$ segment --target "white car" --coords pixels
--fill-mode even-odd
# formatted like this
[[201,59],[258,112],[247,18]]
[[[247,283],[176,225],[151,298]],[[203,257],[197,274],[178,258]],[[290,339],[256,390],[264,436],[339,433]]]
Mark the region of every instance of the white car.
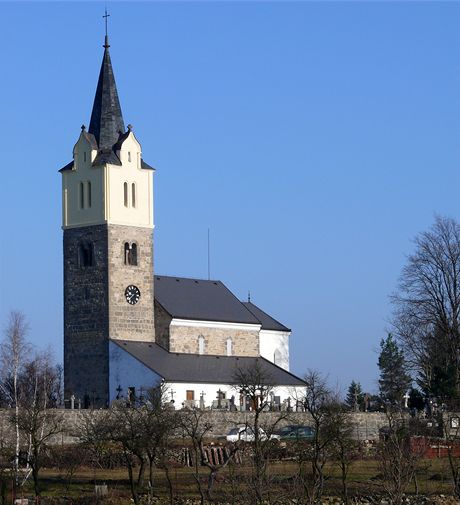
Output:
[[[255,438],[254,430],[251,427],[241,426],[239,427],[232,428],[226,437],[227,441],[235,442],[240,440],[247,442],[253,442]],[[268,438],[271,440],[280,440],[280,435],[276,434],[271,434],[269,437],[262,428],[259,428],[259,434],[261,440],[267,440]]]

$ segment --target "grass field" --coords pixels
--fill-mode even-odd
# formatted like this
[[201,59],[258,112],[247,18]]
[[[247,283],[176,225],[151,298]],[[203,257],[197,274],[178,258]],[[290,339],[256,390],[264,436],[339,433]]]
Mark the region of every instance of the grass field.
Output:
[[[41,481],[42,497],[49,497],[74,499],[84,497],[94,497],[95,484],[107,484],[110,498],[130,499],[129,483],[126,469],[122,468],[111,470],[94,469],[82,467],[76,470],[71,478],[55,469],[43,469],[41,473]],[[431,460],[420,460],[417,475],[418,492],[425,495],[442,494],[450,495],[452,488],[447,459],[433,459]],[[377,460],[368,459],[355,461],[351,467],[348,480],[350,496],[375,495],[384,494]],[[246,466],[234,466],[223,470],[219,475],[214,487],[214,498],[218,501],[228,501],[231,497],[240,499],[248,493],[248,476],[251,472],[251,468]],[[269,486],[271,495],[284,496],[289,495],[292,485],[292,480],[297,470],[295,462],[271,462],[269,469]],[[177,467],[171,469],[171,479],[176,496],[193,498],[199,495],[192,468]],[[326,467],[325,496],[340,496],[341,484],[339,468],[334,464],[330,464]],[[154,496],[168,497],[168,488],[164,472],[156,470]],[[32,482],[28,482],[17,496],[33,496]],[[207,469],[203,467],[200,471],[200,479],[205,487],[208,474]],[[406,489],[408,494],[416,494],[415,482]]]

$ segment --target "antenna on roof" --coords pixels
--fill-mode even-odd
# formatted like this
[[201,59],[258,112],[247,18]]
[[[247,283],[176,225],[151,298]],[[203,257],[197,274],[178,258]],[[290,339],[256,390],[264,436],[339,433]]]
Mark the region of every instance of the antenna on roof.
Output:
[[207,250],[208,256],[207,254],[208,272],[208,280],[210,280],[210,228],[208,228],[207,239]]
[[247,301],[250,302],[251,300],[251,294],[249,289],[248,292],[248,297]]

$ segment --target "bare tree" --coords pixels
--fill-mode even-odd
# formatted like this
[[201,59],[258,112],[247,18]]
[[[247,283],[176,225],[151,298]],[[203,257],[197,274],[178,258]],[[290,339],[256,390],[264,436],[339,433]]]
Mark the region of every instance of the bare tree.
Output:
[[200,501],[201,505],[205,505],[206,496],[205,489],[202,484],[200,476],[201,456],[201,450],[203,446],[205,437],[208,436],[212,429],[212,425],[206,421],[204,412],[200,410],[192,410],[181,417],[181,427],[183,431],[183,435],[191,440],[194,453],[193,456],[193,477],[196,483],[200,497]]
[[2,388],[4,395],[8,400],[9,405],[15,409],[14,421],[15,429],[14,479],[16,486],[19,484],[19,464],[20,442],[19,413],[19,398],[20,394],[18,382],[20,374],[30,352],[30,346],[26,340],[29,326],[24,314],[18,311],[11,311],[4,334],[4,339],[2,343],[0,359],[1,360]]
[[51,408],[56,400],[56,394],[60,387],[58,374],[48,354],[37,354],[34,359],[25,365],[23,373],[20,377],[22,398],[17,414],[13,416],[12,422],[19,430],[23,436],[24,448],[24,462],[26,466],[26,479],[29,467],[32,474],[36,496],[40,496],[39,477],[39,472],[42,465],[43,454],[52,437],[61,432],[62,428],[62,416],[58,411]]
[[139,495],[144,486],[145,474],[148,468],[148,482],[150,497],[154,491],[154,469],[156,465],[164,470],[169,484],[171,500],[172,500],[172,485],[167,468],[168,442],[169,438],[177,426],[177,414],[166,407],[163,402],[164,391],[160,384],[146,391],[142,400],[114,402],[109,410],[94,412],[89,416],[84,416],[83,421],[79,429],[79,436],[81,443],[90,445],[97,456],[103,453],[112,443],[121,448],[128,475],[133,503],[138,504],[140,500]]
[[298,469],[297,477],[299,500],[309,503],[318,503],[321,499],[323,493],[325,476],[324,470],[331,448],[332,442],[336,437],[336,433],[332,425],[331,414],[335,404],[333,395],[328,387],[325,379],[319,372],[310,370],[304,378],[306,385],[303,403],[305,410],[311,417],[314,434],[311,442],[298,441],[297,456]]
[[328,438],[330,438],[331,444],[330,450],[332,458],[337,461],[340,469],[342,488],[342,497],[345,504],[349,504],[348,487],[348,476],[351,465],[357,458],[359,453],[359,443],[353,437],[353,432],[354,426],[349,412],[346,411],[346,407],[340,402],[335,400],[330,403],[328,420],[327,421],[329,434]]
[[165,472],[169,488],[171,501],[172,499],[172,487],[168,472],[167,457],[170,439],[179,425],[179,420],[178,413],[173,409],[171,409],[165,401],[166,389],[162,383],[146,391],[146,400],[141,411],[141,419],[145,451],[149,467],[149,475],[148,480],[150,495],[153,496],[154,490],[154,470],[155,466],[161,467]]
[[440,415],[440,421],[447,448],[447,452],[449,467],[451,474],[453,495],[458,499],[460,499],[460,458],[458,454],[458,443],[460,439],[460,420],[458,416],[452,416],[446,412]]
[[[233,461],[234,457],[241,447],[241,443],[232,444],[224,454],[223,462],[218,463],[214,462],[209,457],[205,441],[212,430],[212,425],[206,421],[206,412],[194,409],[184,414],[181,419],[181,423],[184,435],[191,440],[194,453],[194,477],[200,494],[201,504],[205,504],[205,495],[208,500],[212,501],[213,486],[219,472],[225,468]],[[206,494],[201,483],[199,469],[199,465],[207,467],[209,473],[207,483]]]
[[267,470],[270,458],[273,451],[275,442],[271,437],[281,421],[288,415],[284,412],[280,412],[272,421],[263,420],[262,413],[269,409],[271,394],[275,387],[275,382],[269,371],[261,360],[257,360],[255,366],[244,368],[237,368],[234,375],[237,391],[244,396],[249,403],[253,414],[247,421],[247,425],[254,434],[253,451],[253,474],[251,480],[251,487],[254,492],[254,502],[262,504],[270,490],[267,480]]
[[[123,402],[118,402],[112,406],[103,420],[108,440],[118,443],[122,449],[128,473],[132,498],[135,504],[139,504],[139,490],[143,485],[144,473],[146,464],[146,460],[144,422],[142,411],[130,404]],[[134,474],[136,463],[140,466],[137,473],[137,479]]]
[[399,289],[392,297],[394,308],[394,325],[396,334],[404,346],[407,358],[416,372],[419,384],[426,393],[445,399],[453,397],[460,398],[460,223],[451,218],[437,217],[431,229],[418,235],[415,240],[415,252],[410,255],[400,277]]
[[389,408],[386,411],[388,425],[380,440],[378,447],[378,459],[383,478],[383,487],[387,494],[392,505],[398,505],[402,503],[404,495],[410,483],[415,482],[415,478],[417,469],[417,463],[424,450],[422,446],[419,447],[419,452],[410,447],[410,433],[407,422],[401,410]]

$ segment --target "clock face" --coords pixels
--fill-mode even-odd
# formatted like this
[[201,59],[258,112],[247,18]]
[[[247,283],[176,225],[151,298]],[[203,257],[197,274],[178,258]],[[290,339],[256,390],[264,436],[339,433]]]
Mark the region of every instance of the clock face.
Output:
[[138,287],[133,285],[130,285],[126,288],[125,293],[125,297],[127,302],[132,305],[136,304],[139,301],[140,297],[140,291]]

